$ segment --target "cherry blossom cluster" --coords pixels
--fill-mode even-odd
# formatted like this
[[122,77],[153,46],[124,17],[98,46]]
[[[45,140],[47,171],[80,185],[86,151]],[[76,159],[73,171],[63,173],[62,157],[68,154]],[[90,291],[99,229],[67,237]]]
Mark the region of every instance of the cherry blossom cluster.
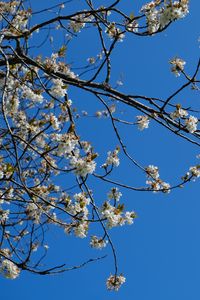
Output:
[[[180,104],[175,105],[170,97],[166,102],[162,99],[127,95],[119,90],[124,80],[116,80],[116,86],[111,85],[112,53],[118,43],[124,40],[126,32],[141,36],[152,35],[165,29],[170,23],[187,15],[189,11],[189,0],[171,1],[156,0],[143,5],[138,16],[125,14],[113,6],[92,8],[89,4],[86,10],[81,10],[69,15],[64,4],[54,7],[56,18],[49,17],[34,25],[35,20],[27,1],[0,1],[0,20],[2,24],[0,35],[0,95],[1,101],[0,158],[0,274],[6,278],[16,279],[22,270],[45,274],[41,267],[49,249],[45,231],[54,226],[58,227],[68,235],[73,235],[81,239],[88,239],[91,248],[102,250],[108,245],[113,249],[110,233],[111,228],[134,224],[136,216],[135,211],[126,211],[125,205],[121,202],[122,193],[119,187],[138,189],[123,182],[115,182],[113,176],[119,169],[124,158],[147,175],[146,185],[138,190],[168,193],[174,187],[160,179],[158,166],[150,165],[145,168],[133,158],[120,135],[119,124],[136,125],[140,131],[149,128],[150,120],[160,123],[176,134],[195,137],[199,137],[197,111],[184,107]],[[97,53],[91,53],[83,59],[84,66],[79,69],[73,59],[68,60],[68,53],[71,43],[85,31],[91,29],[96,31],[99,40]],[[82,121],[94,120],[110,122],[119,146],[113,148],[102,140],[102,152],[89,137],[93,129],[90,123],[88,127],[81,127]],[[170,60],[171,70],[178,77],[181,73],[195,89],[195,76],[187,76],[184,69],[186,63],[183,59],[176,57]],[[109,290],[117,291],[125,281],[125,277],[117,272],[117,262],[116,262],[114,275],[110,275],[106,283]],[[93,184],[107,182],[113,186],[102,200],[93,188]],[[200,166],[196,165],[189,168],[183,183],[200,177]],[[123,119],[124,104],[128,104],[130,109],[135,109],[136,122]],[[84,95],[87,91],[98,100],[98,104],[91,113]],[[54,43],[53,29],[60,38]],[[80,97],[69,97],[81,90]],[[34,45],[43,40],[39,47]],[[53,50],[47,51],[48,44]],[[47,47],[43,48],[43,42]],[[145,25],[141,24],[144,19]],[[62,39],[63,45],[59,44]],[[49,13],[48,8],[45,13]]]
[[1,1],[0,4],[0,13],[3,14],[1,13],[8,14],[14,14],[16,11],[17,6],[19,5],[19,1],[13,1],[7,2]]
[[27,24],[31,16],[31,11],[30,9],[24,10],[26,9],[19,9],[20,3],[20,1],[12,1],[8,2],[0,2],[0,14],[1,12],[0,20],[4,21],[5,17],[4,19],[1,15],[6,15],[6,19],[8,18],[8,23],[9,25],[2,29],[2,33],[8,35],[18,35],[27,30]]
[[[195,181],[196,179],[200,177],[200,165],[198,164],[194,166],[192,166],[190,167],[188,172],[185,174],[186,175],[182,177],[183,182],[189,181],[191,180]],[[199,156],[196,157],[199,158]]]
[[[49,70],[47,71],[52,71],[54,72],[59,71],[64,73],[71,78],[75,78],[76,76],[72,70],[71,72],[70,66],[59,59],[64,56],[66,49],[65,45],[64,47],[63,45],[56,53],[52,53],[51,57],[46,57],[46,58],[43,62],[39,56],[38,58],[38,62],[44,65],[45,69]],[[58,94],[58,97],[62,97],[65,95],[65,91],[67,87],[67,85],[63,83],[63,81],[59,78],[54,78],[56,79],[52,79],[53,85],[50,90],[50,92],[55,98]]]
[[107,226],[110,229],[114,227],[121,226],[127,224],[132,225],[136,216],[136,215],[134,211],[130,212],[128,211],[124,213],[124,206],[123,204],[113,205],[108,201],[105,201],[103,205],[101,211],[102,218],[106,220]]
[[108,242],[108,241],[102,238],[100,238],[96,236],[92,236],[91,239],[90,244],[92,248],[101,249],[105,247],[106,247],[106,246]]
[[96,154],[94,154],[88,153],[86,157],[81,157],[80,158],[79,153],[76,152],[75,155],[72,156],[70,160],[70,166],[75,169],[74,170],[75,174],[76,174],[83,177],[87,176],[88,174],[92,174],[95,170],[96,166],[96,162],[94,160],[96,156]]
[[170,191],[170,184],[165,182],[164,181],[160,179],[159,171],[158,167],[157,167],[153,165],[149,165],[149,166],[145,168],[146,173],[148,180],[146,182],[154,192],[161,191],[164,193],[169,193]]
[[190,114],[188,118],[188,114],[187,110],[181,108],[181,105],[177,104],[179,105],[176,105],[176,110],[171,113],[170,116],[173,120],[179,119],[184,119],[185,123],[184,124],[185,128],[189,131],[187,132],[194,133],[196,130],[197,132],[198,122],[199,122],[197,117],[191,115]]
[[142,6],[141,11],[141,12],[145,14],[146,18],[148,33],[152,34],[156,32],[161,29],[165,28],[169,23],[178,19],[184,18],[189,12],[189,10],[188,6],[189,2],[188,0],[172,1],[165,1],[163,6],[160,5],[163,3],[163,1],[159,0],[155,0],[148,3]]
[[122,284],[124,284],[126,280],[126,279],[122,274],[118,276],[116,275],[110,275],[110,276],[107,280],[106,286],[107,284],[107,289],[110,290],[118,291]]
[[191,115],[190,115],[188,119],[185,120],[185,124],[187,129],[190,133],[194,133],[197,129],[198,123],[198,119],[195,117]]
[[106,30],[106,32],[111,39],[117,39],[117,40],[122,42],[125,36],[123,32],[121,32],[121,30],[117,27],[116,26],[114,22],[113,22],[110,24],[109,25]]
[[174,73],[176,77],[179,76],[180,76],[181,72],[185,71],[184,70],[184,67],[186,63],[183,59],[176,57],[170,60],[170,64],[172,65],[171,69],[172,73]]
[[190,170],[191,175],[194,177],[200,177],[200,165],[195,165],[197,166],[190,167],[189,172]]
[[139,24],[138,23],[136,20],[132,20],[134,21],[127,22],[126,27],[127,31],[135,33],[139,32],[138,31]]
[[5,278],[12,279],[16,279],[20,274],[20,270],[17,266],[17,265],[12,262],[12,261],[7,259],[3,259],[0,263],[0,272]]
[[137,120],[138,129],[142,131],[143,130],[148,128],[149,127],[149,123],[150,121],[148,116],[137,116],[138,122]]
[[107,197],[108,195],[108,199],[112,199],[116,201],[119,201],[122,195],[122,194],[117,187],[113,187],[115,188],[110,188],[112,189],[108,192]]
[[110,165],[113,166],[118,167],[120,163],[120,160],[118,156],[120,149],[118,146],[113,152],[109,151],[107,154],[107,158],[105,163],[102,166],[102,168],[106,168]]
[[73,17],[74,18],[70,21],[69,28],[69,29],[76,33],[80,32],[82,28],[84,28],[87,23],[91,23],[94,18],[94,16],[90,14],[84,13],[82,14],[78,14],[77,16]]
[[181,108],[181,105],[177,104],[179,105],[176,105],[176,110],[171,113],[170,116],[173,120],[187,117],[188,116],[188,112],[184,109]]

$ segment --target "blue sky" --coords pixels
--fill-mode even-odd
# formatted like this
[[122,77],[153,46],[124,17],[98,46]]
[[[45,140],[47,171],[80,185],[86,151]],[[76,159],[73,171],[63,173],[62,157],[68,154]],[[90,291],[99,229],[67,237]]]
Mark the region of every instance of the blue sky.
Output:
[[[68,272],[54,276],[40,276],[29,274],[25,271],[18,279],[11,281],[0,277],[0,283],[2,299],[10,300],[14,298],[22,300],[48,299],[71,299],[119,300],[124,299],[151,300],[196,300],[200,299],[199,283],[200,279],[200,220],[199,215],[200,205],[198,196],[200,191],[199,181],[191,183],[182,189],[174,190],[169,195],[140,192],[123,191],[123,198],[128,210],[134,209],[138,215],[134,225],[120,228],[112,229],[111,236],[115,245],[119,262],[119,271],[125,275],[127,281],[117,293],[107,291],[105,285],[106,278],[113,272],[113,260],[111,251],[107,249],[100,251],[88,248],[88,239],[82,240],[64,235],[62,230],[54,229],[48,232],[50,246],[49,263],[56,264],[64,261],[69,266],[79,264],[89,259],[107,254],[106,258],[75,271]],[[151,37],[138,37],[128,34],[123,42],[118,44],[112,57],[113,65],[113,83],[122,76],[125,80],[121,90],[127,93],[147,95],[157,97],[167,97],[183,82],[181,77],[176,79],[170,72],[169,60],[175,56],[179,56],[187,62],[186,69],[191,75],[199,58],[199,18],[200,4],[197,0],[191,2],[189,16],[171,25],[164,33]],[[148,130],[141,132],[134,128],[128,129],[120,124],[119,129],[130,152],[145,166],[151,164],[159,166],[162,179],[176,184],[175,178],[179,178],[186,173],[189,167],[197,163],[196,155],[200,154],[197,147],[182,140],[165,129],[159,127],[152,122]],[[93,141],[97,151],[109,150],[117,144],[108,120],[91,120],[89,118],[78,122],[79,130],[84,129],[82,134]],[[88,31],[80,39],[69,47],[73,54],[69,53],[69,60],[74,60],[78,67],[79,60],[96,54],[96,45],[92,42]],[[114,173],[115,178],[122,178],[125,183],[141,184],[145,179],[144,175],[139,174],[125,162]],[[87,97],[84,93],[79,94],[77,90],[72,90],[72,98],[78,107],[96,110],[96,105],[91,97]],[[146,1],[121,1],[120,6],[127,12],[136,11]],[[179,96],[184,103],[196,101],[199,108],[199,95],[188,90]],[[109,188],[98,184],[94,184],[95,194],[100,199],[104,197]],[[133,116],[134,121],[135,112],[125,108],[124,115]],[[40,3],[36,0],[35,9],[45,7],[46,3]],[[73,9],[80,7],[81,1],[75,0]],[[53,5],[59,2],[50,0],[47,5]],[[54,38],[54,43],[60,45],[60,41]],[[67,6],[64,12],[68,13]]]

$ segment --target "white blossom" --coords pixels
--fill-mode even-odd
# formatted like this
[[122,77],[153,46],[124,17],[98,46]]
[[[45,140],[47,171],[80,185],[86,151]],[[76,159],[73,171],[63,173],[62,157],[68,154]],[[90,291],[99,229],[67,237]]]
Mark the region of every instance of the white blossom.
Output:
[[113,206],[108,202],[105,202],[101,210],[101,214],[103,219],[104,217],[107,221],[107,227],[110,229],[114,227],[121,226],[125,225],[126,223],[130,225],[130,224],[134,223],[131,221],[131,217],[133,220],[136,216],[137,215],[133,212],[125,212],[127,213],[123,214],[123,205],[118,205],[117,207]]
[[136,216],[135,212],[131,211],[133,212],[126,212],[125,215],[125,220],[127,223],[129,225],[133,224],[134,220],[136,217]]
[[101,215],[102,213],[102,217],[107,219],[107,226],[108,228],[112,228],[120,225],[124,225],[125,221],[122,216],[120,211],[116,209],[116,208],[107,202],[106,202],[103,207],[102,210]]
[[161,28],[165,27],[170,22],[179,19],[183,18],[189,13],[188,6],[188,1],[182,0],[180,1],[175,1],[171,4],[167,5],[166,6],[163,10],[160,15],[160,24]]
[[83,206],[88,205],[90,204],[90,199],[86,197],[85,193],[81,192],[79,193],[74,194],[74,196],[73,196],[76,201],[81,203],[81,205],[85,205]]
[[16,11],[17,6],[19,5],[19,1],[12,1],[12,6],[10,2],[5,2],[1,1],[0,4],[0,13],[7,13],[14,14]]
[[29,218],[33,219],[36,224],[38,224],[40,222],[41,212],[37,205],[34,203],[32,202],[28,204],[26,208],[26,213]]
[[186,63],[183,59],[176,57],[170,60],[170,64],[172,64],[171,71],[173,71],[171,72],[175,74],[175,76],[180,76],[180,74],[183,70],[184,72],[184,67]]
[[159,172],[158,167],[157,167],[153,165],[149,165],[149,166],[145,168],[147,176],[150,177],[152,177],[154,179],[158,179],[159,175]]
[[50,92],[53,97],[57,98],[61,98],[65,96],[66,92],[66,85],[64,85],[63,81],[60,79],[54,79],[52,80],[54,84],[51,88]]
[[119,201],[122,195],[121,191],[120,193],[119,190],[119,189],[115,187],[113,188],[111,188],[111,189],[107,195],[108,197],[108,199],[113,199],[117,201]]
[[173,1],[167,2],[169,1],[164,1],[164,5],[162,6],[161,7],[161,2],[160,0],[156,0],[148,3],[142,6],[141,11],[141,12],[145,14],[146,18],[146,21],[149,33],[152,34],[168,25],[169,23],[178,19],[183,18],[189,13],[188,4],[188,0]]
[[154,192],[156,192],[160,190],[161,189],[160,182],[159,180],[148,180],[147,179],[146,184],[148,184],[153,191]]
[[60,123],[57,118],[56,116],[51,113],[49,117],[50,122],[53,128],[53,129],[58,130],[60,129]]
[[73,133],[69,133],[67,134],[52,134],[52,138],[59,143],[58,146],[57,151],[57,155],[61,156],[69,154],[73,151],[78,143],[78,139]]
[[149,166],[145,168],[146,174],[148,178],[148,180],[146,182],[154,192],[157,192],[161,190],[164,193],[169,193],[170,191],[170,184],[165,182],[162,180],[160,178],[158,167],[157,167],[153,165],[149,165]]
[[19,32],[19,30],[24,30],[24,29],[26,26],[28,22],[28,18],[30,17],[31,13],[29,11],[21,10],[22,11],[18,11],[18,12],[15,16],[12,21],[12,25],[11,32],[16,33],[14,32]]
[[4,223],[7,219],[8,221],[10,211],[8,210],[4,210],[0,208],[0,224]]
[[22,96],[27,99],[40,103],[42,103],[43,99],[43,98],[42,94],[38,93],[35,93],[34,90],[32,90],[29,86],[25,85],[23,86],[22,87]]
[[190,115],[188,119],[185,120],[185,124],[187,129],[190,133],[193,133],[197,130],[198,120],[197,118],[191,115]]
[[181,118],[187,117],[188,115],[187,111],[181,108],[180,105],[177,105],[176,110],[170,114],[170,116],[172,119]]
[[132,21],[128,23],[127,22],[126,29],[130,32],[134,32],[132,33],[137,32],[138,32],[138,27],[139,25],[136,20],[134,20]]
[[15,264],[11,261],[7,259],[6,259],[2,261],[0,265],[0,271],[2,275],[6,278],[12,279],[16,279],[19,275],[20,274],[20,270],[17,266],[16,264]]
[[104,164],[109,165],[114,165],[112,166],[118,167],[120,163],[119,157],[118,156],[119,150],[117,149],[112,152],[110,151],[106,154],[108,155],[106,161],[106,163]]
[[6,257],[10,257],[11,256],[11,252],[9,248],[3,248],[1,249],[0,250],[0,255],[2,255]]
[[87,15],[83,13],[84,14],[81,14],[74,16],[72,20],[70,22],[69,28],[75,32],[76,33],[80,32],[82,28],[84,28],[87,22],[91,22],[92,21],[94,17],[92,15],[88,16]]
[[88,153],[91,152],[92,147],[90,143],[86,141],[81,141],[81,146],[82,146],[84,151],[86,152],[84,153]]
[[171,187],[169,183],[163,182],[161,182],[161,189],[163,189],[163,193],[170,193],[170,187]]
[[196,165],[198,166],[189,167],[191,168],[189,170],[192,175],[192,176],[196,177],[200,177],[200,165]]
[[122,284],[125,283],[126,279],[122,274],[118,276],[116,275],[110,275],[110,276],[107,280],[106,285],[108,290],[111,290],[118,291]]
[[122,42],[125,36],[121,31],[120,29],[116,27],[115,23],[111,23],[111,25],[110,23],[106,30],[106,32],[111,39],[117,38],[117,40]]
[[87,236],[88,228],[88,222],[83,221],[79,223],[74,227],[74,232],[77,237],[84,238]]
[[72,158],[70,160],[70,164],[74,169],[75,167],[75,174],[76,174],[83,177],[87,176],[88,174],[92,174],[95,170],[96,166],[96,162],[93,160],[87,157],[85,157],[81,158],[81,157],[72,156]]
[[138,122],[137,120],[138,128],[138,129],[142,131],[143,130],[148,128],[149,127],[149,123],[150,121],[148,116],[137,116]]
[[91,238],[90,245],[92,248],[101,249],[105,247],[106,247],[106,246],[108,242],[108,241],[105,240],[96,236],[92,236]]
[[4,173],[1,169],[0,171],[0,178],[1,180],[4,176]]

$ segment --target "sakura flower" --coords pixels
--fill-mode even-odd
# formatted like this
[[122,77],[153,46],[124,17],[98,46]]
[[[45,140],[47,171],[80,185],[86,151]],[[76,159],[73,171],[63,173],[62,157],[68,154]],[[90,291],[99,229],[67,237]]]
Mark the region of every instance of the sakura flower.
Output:
[[187,129],[190,133],[194,133],[197,129],[198,119],[195,117],[190,115],[188,119],[185,120],[185,124]]
[[105,202],[103,206],[102,211],[101,210],[102,217],[107,219],[107,227],[111,229],[111,228],[123,225],[125,224],[125,220],[123,218],[121,214],[122,210],[116,208],[109,203],[107,202]]
[[117,148],[112,152],[110,151],[106,154],[108,154],[105,165],[108,166],[108,165],[112,165],[116,167],[118,167],[120,163],[119,156],[118,158],[119,149]]
[[10,211],[8,210],[4,210],[0,208],[0,224],[3,224],[9,217],[9,215]]
[[22,96],[27,99],[40,103],[42,103],[43,99],[43,97],[40,93],[36,93],[33,89],[32,90],[29,86],[25,85],[23,86],[22,87]]
[[172,64],[171,70],[173,74],[174,72],[175,76],[180,76],[180,74],[183,70],[184,72],[184,66],[186,63],[185,61],[180,58],[176,57],[170,60],[170,64]]
[[170,184],[165,182],[161,182],[161,188],[163,189],[163,193],[170,193]]
[[56,98],[61,98],[65,96],[66,92],[66,87],[61,79],[54,79],[52,80],[54,84],[53,86],[52,86],[50,91],[51,95],[55,97]]
[[137,120],[138,128],[138,129],[142,131],[143,130],[148,128],[149,127],[149,123],[150,121],[148,116],[137,116],[138,122]]
[[[147,28],[149,33],[152,34],[168,25],[169,23],[178,19],[183,18],[189,13],[188,4],[189,0],[171,1],[166,1],[156,0],[148,3],[142,6],[141,11],[141,12],[145,14],[146,18]],[[162,7],[161,5],[163,1],[164,2]]]
[[133,212],[126,212],[125,215],[125,220],[128,225],[129,225],[133,224],[134,220],[136,217],[136,216],[135,212],[131,211]]
[[134,20],[129,23],[127,23],[126,28],[129,32],[134,32],[132,33],[137,32],[138,32],[138,27],[139,25],[136,20]]
[[1,169],[0,171],[0,178],[1,180],[4,176],[4,173]]
[[27,215],[31,220],[32,218],[37,225],[40,221],[41,213],[41,212],[37,205],[34,203],[30,203],[27,205],[26,212]]
[[108,290],[111,290],[118,291],[122,284],[125,283],[126,279],[122,274],[118,276],[116,275],[110,275],[110,276],[107,280],[106,285]]
[[170,114],[170,116],[172,119],[181,118],[187,117],[188,114],[186,110],[182,109],[180,105],[177,105],[176,110]]
[[60,142],[59,143],[57,150],[57,155],[61,156],[69,154],[73,151],[78,143],[78,139],[76,137],[73,133],[67,133],[69,134],[55,135],[54,134],[54,139]]
[[148,177],[152,177],[154,179],[158,179],[159,175],[158,167],[157,167],[153,165],[149,165],[149,166],[145,168],[146,172]]
[[121,31],[120,29],[116,27],[115,23],[112,23],[107,27],[106,32],[111,39],[112,39],[116,38],[117,40],[122,42],[125,36]]
[[120,193],[119,190],[119,189],[115,187],[111,189],[107,195],[108,197],[108,199],[113,199],[117,201],[119,201],[122,195],[121,191]]
[[87,236],[88,226],[88,222],[83,221],[79,223],[74,227],[74,232],[77,237],[84,238]]
[[95,170],[96,166],[96,162],[93,160],[86,158],[88,157],[80,158],[82,157],[77,157],[73,156],[70,161],[70,165],[74,168],[75,168],[75,174],[76,174],[83,177],[87,176],[88,174],[92,174]]
[[173,3],[167,4],[165,6],[163,10],[160,15],[160,24],[161,28],[165,27],[169,22],[174,21],[178,19],[184,18],[189,12],[188,5],[188,0],[182,0],[180,1],[174,1]]
[[200,165],[196,165],[198,166],[189,167],[191,168],[189,170],[192,175],[192,176],[196,177],[200,177]]
[[99,238],[96,236],[92,236],[91,239],[90,244],[92,248],[101,249],[105,247],[106,247],[106,246],[108,242],[101,238]]
[[2,261],[0,265],[0,271],[2,275],[6,278],[12,279],[16,279],[19,275],[20,274],[20,270],[17,266],[16,264],[15,264],[11,261],[7,259],[6,259]]
[[50,117],[49,120],[50,118],[50,122],[53,128],[53,129],[58,130],[60,129],[59,125],[60,127],[60,122],[58,120],[56,116],[51,113],[49,117]]

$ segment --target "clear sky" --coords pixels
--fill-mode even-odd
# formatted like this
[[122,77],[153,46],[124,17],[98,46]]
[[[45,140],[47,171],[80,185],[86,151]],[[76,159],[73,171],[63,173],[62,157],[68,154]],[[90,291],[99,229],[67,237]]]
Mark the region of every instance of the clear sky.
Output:
[[[105,281],[113,270],[113,259],[110,249],[105,249],[100,251],[88,248],[88,238],[82,240],[74,237],[64,235],[62,230],[54,229],[48,232],[50,242],[49,261],[52,265],[63,262],[70,266],[82,263],[88,259],[93,258],[107,254],[107,257],[95,263],[91,263],[81,269],[54,276],[45,276],[33,275],[23,271],[20,277],[15,280],[0,279],[1,299],[12,300],[61,299],[130,300],[134,299],[141,300],[200,300],[200,220],[199,216],[200,206],[199,198],[200,186],[198,180],[181,189],[174,190],[169,194],[137,192],[122,190],[124,200],[128,209],[134,209],[137,213],[138,217],[133,225],[111,230],[111,236],[115,245],[119,263],[119,271],[125,275],[126,282],[117,293],[106,291]],[[186,69],[191,75],[194,70],[199,57],[199,20],[200,4],[199,0],[192,0],[190,7],[190,14],[185,18],[173,24],[164,32],[152,37],[139,37],[131,35],[127,35],[123,42],[118,44],[113,55],[113,82],[123,77],[124,84],[120,89],[126,93],[139,94],[157,97],[166,97],[179,87],[182,82],[182,78],[176,78],[170,71],[169,59],[178,55],[186,61]],[[196,156],[200,153],[198,147],[188,143],[152,122],[148,130],[140,132],[135,128],[119,127],[130,152],[144,165],[153,164],[159,166],[162,178],[169,182],[176,183],[178,178],[185,174],[190,166],[197,164]],[[79,121],[79,127],[84,126],[86,137],[94,141],[96,150],[100,152],[101,148],[109,150],[117,144],[108,122],[104,120],[93,121],[94,127],[90,128],[90,119],[86,121]],[[82,42],[76,42],[71,46],[68,59],[73,59],[77,68],[79,58],[96,55],[96,46],[88,31],[82,38]],[[125,163],[116,170],[115,178],[122,178],[125,183],[139,183],[138,174]],[[81,95],[82,102],[77,90],[72,92],[72,98],[79,108],[95,110],[92,98],[85,99],[85,94]],[[130,1],[122,0],[120,6],[127,12],[136,12],[146,1]],[[184,97],[184,101],[197,101],[196,108],[199,108],[199,95],[188,90],[178,97]],[[35,1],[35,9],[40,9],[60,2],[57,0]],[[93,185],[99,198],[104,197],[109,188]],[[81,1],[74,0],[74,7],[81,8]],[[68,5],[63,12],[68,13]],[[124,113],[130,114],[127,107]],[[53,41],[56,45],[56,36]],[[62,44],[57,40],[58,45]]]

